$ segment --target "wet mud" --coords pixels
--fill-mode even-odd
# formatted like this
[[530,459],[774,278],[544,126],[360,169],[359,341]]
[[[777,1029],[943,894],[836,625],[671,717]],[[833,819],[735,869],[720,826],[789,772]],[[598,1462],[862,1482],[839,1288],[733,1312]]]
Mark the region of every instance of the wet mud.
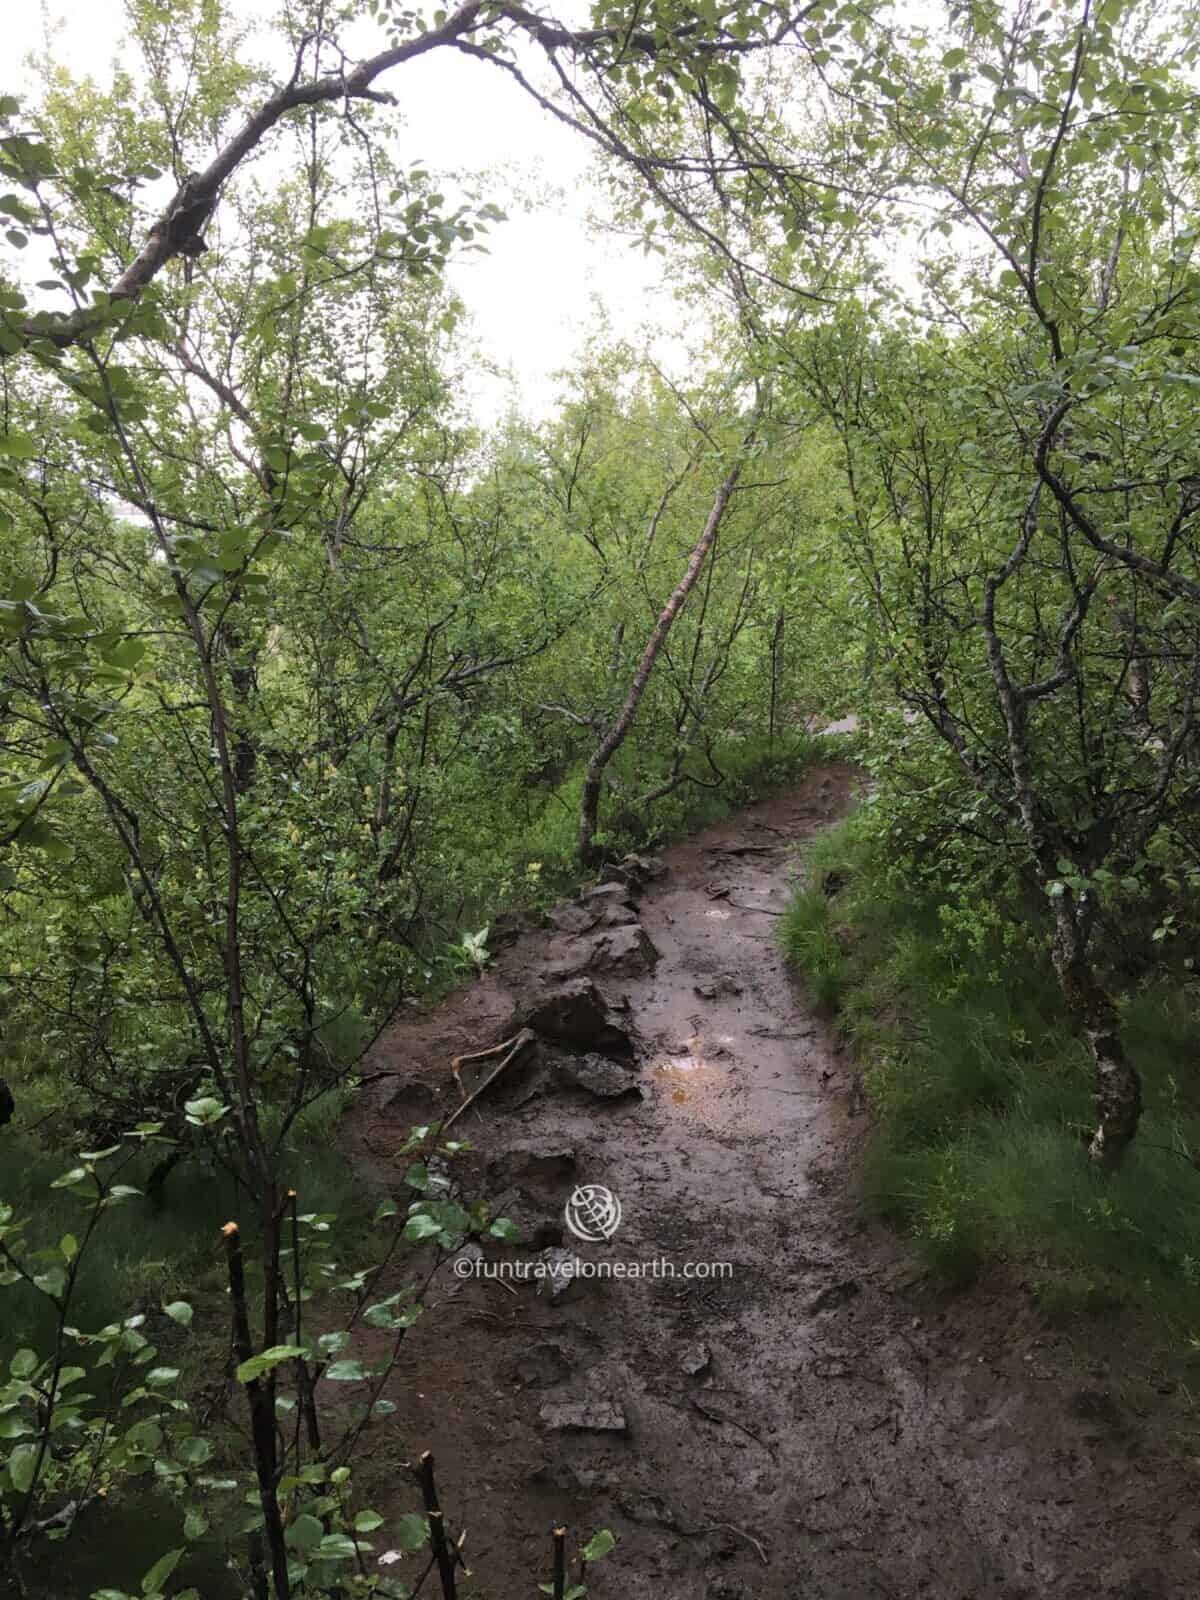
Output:
[[[657,868],[554,912],[551,926],[522,933],[483,976],[429,1014],[400,1022],[380,1041],[345,1139],[375,1180],[402,1197],[404,1131],[459,1104],[451,1060],[504,1040],[545,996],[590,986],[605,1010],[606,1038],[530,1045],[460,1119],[454,1133],[472,1142],[468,1186],[502,1201],[528,1242],[488,1256],[550,1266],[574,1255],[594,1275],[518,1282],[439,1274],[430,1312],[412,1331],[390,1391],[399,1414],[369,1436],[370,1474],[410,1510],[403,1451],[433,1449],[444,1502],[476,1575],[462,1592],[502,1600],[534,1595],[546,1572],[551,1527],[613,1528],[619,1550],[589,1576],[597,1600],[904,1600],[1163,1599],[1199,1595],[1197,1452],[1188,1404],[1146,1357],[1052,1331],[1013,1275],[1000,1271],[969,1293],[946,1297],[928,1285],[901,1241],[859,1219],[855,1191],[866,1117],[853,1066],[791,975],[775,944],[775,927],[812,836],[854,803],[855,771],[836,762],[814,770],[803,784],[664,852]],[[612,1238],[580,1242],[564,1225],[564,1202],[584,1185],[602,1185],[620,1200],[621,1222]]]

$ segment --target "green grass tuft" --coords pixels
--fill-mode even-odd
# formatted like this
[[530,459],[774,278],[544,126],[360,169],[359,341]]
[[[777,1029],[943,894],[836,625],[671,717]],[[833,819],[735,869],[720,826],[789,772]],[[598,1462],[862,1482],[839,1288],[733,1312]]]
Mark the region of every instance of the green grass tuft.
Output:
[[1057,1317],[1125,1304],[1148,1308],[1188,1341],[1200,1334],[1200,1172],[1190,1157],[1200,1149],[1200,1094],[1185,1066],[1200,1050],[1200,1013],[1195,992],[1165,982],[1142,988],[1123,1003],[1125,1038],[1143,1077],[1146,1108],[1138,1140],[1119,1173],[1103,1177],[1086,1160],[1085,1146],[1092,1122],[1090,1062],[1066,1019],[1052,974],[1032,930],[1028,937],[962,939],[961,915],[948,920],[936,895],[909,885],[860,815],[823,835],[810,854],[807,877],[780,924],[781,946],[807,978],[818,1001],[837,1007],[839,1025],[855,1046],[877,1121],[863,1176],[868,1209],[910,1232],[923,1259],[948,1284],[968,1284],[988,1255],[1011,1255],[1036,1265],[1039,1300]]

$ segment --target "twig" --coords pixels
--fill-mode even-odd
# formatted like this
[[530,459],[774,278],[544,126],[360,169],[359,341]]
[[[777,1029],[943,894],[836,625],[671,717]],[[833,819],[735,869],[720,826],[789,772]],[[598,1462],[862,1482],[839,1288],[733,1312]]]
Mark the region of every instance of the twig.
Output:
[[716,1524],[712,1527],[720,1530],[732,1532],[745,1540],[754,1547],[764,1565],[769,1565],[769,1559],[763,1546],[759,1540],[745,1530],[735,1525],[729,1524]]
[[712,1412],[705,1407],[694,1396],[689,1398],[691,1406],[702,1415],[713,1422],[734,1427],[745,1434],[769,1454],[773,1454],[770,1448],[760,1436],[747,1426],[736,1419]]

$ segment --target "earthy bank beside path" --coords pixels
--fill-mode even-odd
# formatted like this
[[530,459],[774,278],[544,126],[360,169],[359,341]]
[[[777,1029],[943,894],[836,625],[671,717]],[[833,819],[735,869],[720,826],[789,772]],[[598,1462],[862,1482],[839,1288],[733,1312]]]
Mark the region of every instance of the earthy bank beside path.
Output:
[[[864,1116],[852,1069],[787,973],[773,934],[808,839],[852,804],[855,773],[836,763],[813,771],[805,783],[663,853],[664,872],[627,896],[621,889],[557,910],[554,927],[521,935],[482,978],[426,1017],[391,1029],[371,1065],[396,1074],[366,1090],[347,1134],[371,1173],[404,1197],[395,1150],[410,1123],[430,1120],[458,1101],[450,1059],[497,1042],[536,996],[590,978],[610,1004],[610,1051],[543,1047],[524,1053],[454,1130],[475,1144],[474,1189],[500,1198],[533,1242],[496,1256],[532,1260],[562,1240],[562,1205],[577,1183],[604,1184],[621,1199],[624,1220],[610,1245],[572,1245],[585,1260],[669,1261],[677,1276],[577,1281],[568,1288],[443,1278],[434,1310],[414,1329],[392,1392],[400,1413],[376,1438],[372,1476],[396,1470],[395,1510],[413,1508],[399,1475],[400,1443],[435,1450],[444,1502],[478,1576],[463,1591],[500,1600],[534,1595],[547,1574],[550,1527],[566,1520],[574,1535],[609,1525],[621,1543],[591,1582],[597,1600],[852,1600],[928,1596],[943,1600],[1173,1600],[1200,1594],[1200,1455],[1189,1406],[1138,1353],[1052,1333],[1014,1281],[940,1298],[925,1284],[899,1241],[856,1221],[853,1198]],[[684,1277],[686,1263],[732,1262],[733,1279]],[[633,1060],[614,1046],[631,1037]]]

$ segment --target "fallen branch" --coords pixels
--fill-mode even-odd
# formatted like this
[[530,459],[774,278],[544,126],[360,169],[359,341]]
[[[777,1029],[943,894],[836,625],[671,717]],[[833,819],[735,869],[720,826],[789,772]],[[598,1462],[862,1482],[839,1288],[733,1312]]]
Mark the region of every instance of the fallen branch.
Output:
[[516,1056],[525,1048],[536,1041],[536,1034],[530,1029],[522,1029],[517,1035],[490,1049],[464,1054],[454,1058],[451,1064],[452,1072],[461,1092],[464,1092],[459,1069],[466,1063],[490,1058],[507,1051],[505,1057],[494,1070],[460,1105],[441,1125],[441,1132],[445,1133],[453,1124],[505,1070]]

